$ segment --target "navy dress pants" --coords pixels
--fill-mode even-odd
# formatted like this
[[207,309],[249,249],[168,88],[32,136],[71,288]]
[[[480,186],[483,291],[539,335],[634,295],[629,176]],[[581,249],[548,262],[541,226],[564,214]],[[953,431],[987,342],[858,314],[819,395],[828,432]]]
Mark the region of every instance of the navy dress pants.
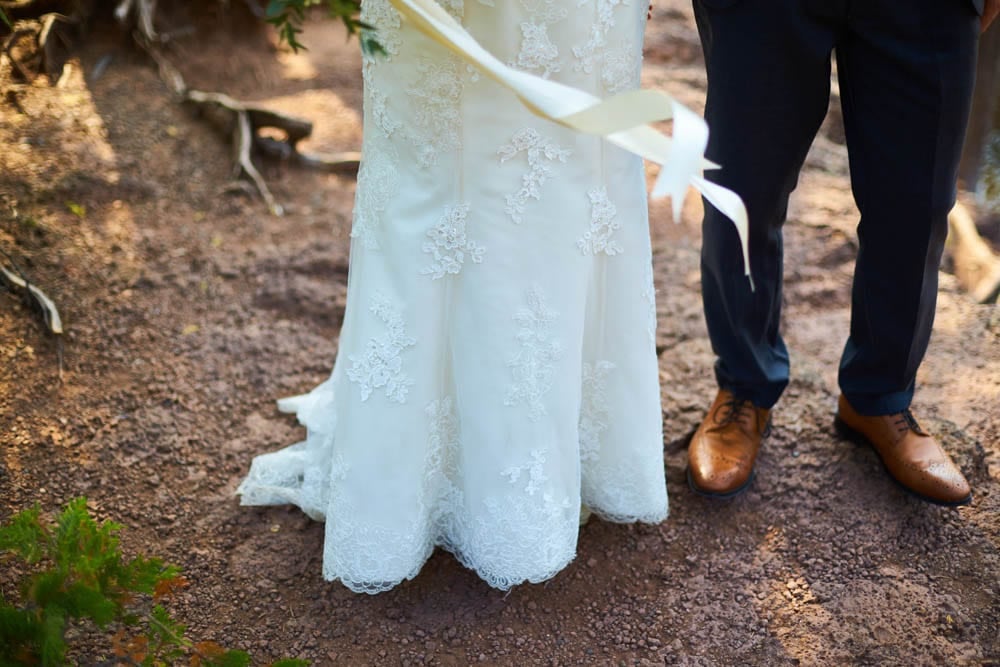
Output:
[[915,376],[929,342],[936,304],[937,274],[947,232],[947,214],[954,203],[958,163],[971,104],[979,26],[975,0],[693,0],[708,73],[706,116],[711,131],[707,157],[723,166],[706,177],[740,194],[748,209],[751,265],[756,291],[742,274],[740,247],[733,226],[708,203],[703,224],[702,283],[705,318],[716,357],[717,384],[762,407],[772,407],[788,383],[789,357],[779,329],[783,267],[782,232],[788,201],[809,148],[827,112],[830,91],[831,55],[836,54],[853,194],[861,215],[857,229],[859,246],[854,275],[850,332],[840,365],[839,386],[853,407],[865,415],[891,414],[906,409],[912,399]]

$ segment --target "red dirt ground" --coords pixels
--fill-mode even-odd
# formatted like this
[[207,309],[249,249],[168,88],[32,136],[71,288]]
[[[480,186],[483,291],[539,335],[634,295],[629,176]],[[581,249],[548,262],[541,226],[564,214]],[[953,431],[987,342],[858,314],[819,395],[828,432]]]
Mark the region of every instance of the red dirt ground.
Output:
[[[593,520],[581,530],[578,559],[548,584],[518,587],[506,594],[489,588],[445,553],[436,554],[416,579],[377,597],[358,595],[320,579],[322,527],[291,508],[241,509],[232,493],[254,455],[292,443],[303,435],[294,420],[275,411],[275,398],[306,391],[326,377],[333,362],[344,302],[354,178],[272,166],[264,172],[289,214],[271,218],[258,199],[224,192],[232,170],[226,140],[171,98],[150,63],[112,33],[92,35],[61,88],[38,84],[15,90],[0,107],[0,245],[59,303],[67,323],[64,375],[58,378],[56,345],[17,298],[0,292],[0,520],[38,500],[48,511],[85,494],[96,515],[125,523],[125,547],[181,564],[192,584],[172,606],[193,637],[249,650],[263,660],[284,656],[306,657],[318,665],[398,664],[601,665],[1000,665],[1000,327],[995,306],[975,305],[944,272],[934,338],[921,372],[915,408],[964,470],[977,490],[972,506],[956,510],[928,506],[905,495],[887,479],[873,454],[838,439],[831,428],[837,361],[847,332],[856,222],[836,105],[807,162],[788,222],[785,324],[795,376],[775,415],[775,434],[764,449],[753,489],[733,502],[713,503],[692,495],[684,484],[685,444],[713,394],[712,357],[701,314],[698,268],[698,201],[690,197],[679,225],[671,224],[666,204],[653,204],[667,474],[672,516],[660,526],[619,526]],[[273,106],[316,121],[312,150],[356,150],[361,139],[359,57],[335,24],[313,19],[304,37],[308,53],[275,52],[272,38],[240,17],[223,16],[177,44],[171,54],[192,85]],[[645,86],[663,86],[700,111],[706,81],[691,12],[681,0],[658,3],[647,39]],[[111,65],[95,80],[95,65],[108,55]],[[13,583],[0,571],[0,591]]]

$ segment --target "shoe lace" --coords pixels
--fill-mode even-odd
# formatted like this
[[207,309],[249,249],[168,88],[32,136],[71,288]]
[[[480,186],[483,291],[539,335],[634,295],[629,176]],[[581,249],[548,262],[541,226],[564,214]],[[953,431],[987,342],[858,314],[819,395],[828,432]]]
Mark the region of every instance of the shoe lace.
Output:
[[894,425],[897,427],[898,432],[902,433],[906,431],[911,430],[919,434],[923,434],[925,433],[913,415],[909,408],[895,415]]
[[[716,413],[714,420],[718,427],[723,427],[733,423],[738,423],[748,428],[753,428],[753,419],[755,415],[753,402],[749,399],[734,397],[725,401]],[[770,424],[765,428],[769,430]]]

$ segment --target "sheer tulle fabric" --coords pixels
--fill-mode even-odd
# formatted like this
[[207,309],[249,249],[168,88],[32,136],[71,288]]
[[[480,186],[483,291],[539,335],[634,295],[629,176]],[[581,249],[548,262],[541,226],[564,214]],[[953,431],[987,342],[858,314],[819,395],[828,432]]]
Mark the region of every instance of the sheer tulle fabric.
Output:
[[[376,26],[387,55],[365,62],[365,135],[354,217],[347,308],[332,376],[309,394],[278,402],[282,410],[295,413],[308,432],[305,441],[256,458],[238,491],[244,505],[294,504],[325,525],[323,575],[356,591],[378,593],[416,575],[435,547],[443,547],[497,589],[551,578],[575,556],[581,503],[606,520],[658,522],[667,516],[655,334],[655,308],[642,161],[594,137],[583,136],[534,117],[510,95],[404,25],[385,0],[365,2],[362,17]],[[615,0],[453,0],[444,4],[487,48],[516,66],[605,96],[637,85],[646,5]]]

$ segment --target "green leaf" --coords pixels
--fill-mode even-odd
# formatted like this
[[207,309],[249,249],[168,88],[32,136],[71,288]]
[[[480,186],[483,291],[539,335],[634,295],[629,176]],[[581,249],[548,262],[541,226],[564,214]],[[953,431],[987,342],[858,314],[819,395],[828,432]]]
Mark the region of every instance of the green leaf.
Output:
[[64,597],[68,615],[72,617],[92,619],[96,625],[101,628],[105,627],[116,618],[119,607],[115,602],[109,599],[99,590],[78,583],[70,586]]
[[302,32],[301,26],[305,18],[305,9],[317,5],[324,4],[330,17],[341,21],[350,35],[360,35],[360,42],[363,53],[369,56],[384,54],[385,50],[377,40],[374,30],[359,19],[360,14],[361,0],[270,0],[265,10],[265,20],[277,28],[280,40],[286,42],[295,52],[306,49],[296,37]]
[[42,524],[40,520],[40,507],[36,504],[33,508],[20,512],[12,517],[9,524],[0,528],[0,551],[14,552],[30,564],[34,564],[47,555],[48,531]]
[[4,12],[0,8],[0,21],[7,25],[9,28],[13,30],[13,26]]
[[64,589],[66,578],[65,573],[55,570],[45,570],[38,573],[31,579],[27,594],[28,599],[44,609],[50,606],[63,606],[65,596]]
[[190,642],[184,636],[186,627],[173,619],[162,605],[155,605],[150,615],[149,635],[151,640],[162,645],[171,646],[189,646]]
[[47,608],[44,620],[43,634],[41,640],[41,662],[44,667],[60,667],[65,664],[64,660],[66,645],[64,637],[65,623],[65,615],[62,609],[56,608]]
[[68,210],[73,214],[79,218],[82,219],[86,216],[86,209],[84,206],[74,202],[67,201],[66,204]]
[[268,21],[284,16],[286,12],[286,3],[281,0],[270,0],[266,7],[265,16]]
[[295,659],[282,659],[271,664],[270,667],[307,667],[311,664],[308,660]]
[[235,650],[231,650],[218,657],[210,658],[206,659],[203,663],[207,667],[248,667],[251,663],[251,659],[249,654],[243,651]]
[[[35,655],[36,649],[40,643],[43,627],[35,613],[5,605],[0,605],[0,658],[13,660],[15,656],[24,654]],[[0,660],[0,664],[7,664],[4,660]]]

